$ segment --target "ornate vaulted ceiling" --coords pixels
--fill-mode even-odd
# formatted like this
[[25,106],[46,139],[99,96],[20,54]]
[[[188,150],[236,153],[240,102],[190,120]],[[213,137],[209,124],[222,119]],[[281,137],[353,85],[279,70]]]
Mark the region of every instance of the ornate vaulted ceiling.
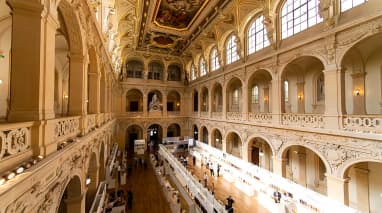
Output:
[[240,25],[240,19],[246,17],[248,13],[255,8],[259,8],[264,6],[265,2],[270,2],[270,0],[115,0],[118,17],[118,28],[120,39],[120,44],[125,56],[137,51],[150,53],[154,52],[166,55],[179,56],[190,56],[194,50],[204,48],[206,42],[212,42],[219,36],[220,32],[232,27],[235,25]]

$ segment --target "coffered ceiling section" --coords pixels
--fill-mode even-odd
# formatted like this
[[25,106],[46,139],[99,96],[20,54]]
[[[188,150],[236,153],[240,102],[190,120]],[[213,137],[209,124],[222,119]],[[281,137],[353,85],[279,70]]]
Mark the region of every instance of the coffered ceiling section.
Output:
[[230,0],[144,0],[143,7],[143,13],[138,36],[137,50],[155,52],[177,56],[181,55],[194,39],[227,4]]

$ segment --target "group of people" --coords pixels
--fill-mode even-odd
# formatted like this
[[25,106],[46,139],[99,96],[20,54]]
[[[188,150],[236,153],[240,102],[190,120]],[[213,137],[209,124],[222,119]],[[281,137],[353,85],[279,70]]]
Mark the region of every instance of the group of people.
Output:
[[132,209],[133,195],[133,194],[129,189],[125,198],[125,192],[121,189],[116,192],[118,193],[112,192],[109,194],[109,198],[106,209],[105,210],[106,213],[114,211],[113,210],[113,208],[119,208],[117,207],[125,208],[126,202],[127,200],[127,205],[128,209]]
[[210,171],[210,175],[213,176],[215,176],[216,173],[216,177],[219,177],[220,173],[221,166],[217,163],[214,164],[211,160],[207,159],[207,157],[204,157],[204,160],[202,157],[201,162],[201,166],[202,168],[205,163],[205,168]]

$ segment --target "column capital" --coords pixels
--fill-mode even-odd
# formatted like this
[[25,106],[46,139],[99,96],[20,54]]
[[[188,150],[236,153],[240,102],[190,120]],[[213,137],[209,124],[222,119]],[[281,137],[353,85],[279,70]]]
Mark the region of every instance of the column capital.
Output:
[[13,11],[15,10],[20,11],[30,12],[41,13],[44,9],[44,5],[36,1],[24,0],[6,0],[6,1]]
[[330,181],[331,181],[339,183],[345,183],[343,184],[349,183],[350,178],[343,178],[330,175],[326,173],[325,172],[325,176],[329,182]]

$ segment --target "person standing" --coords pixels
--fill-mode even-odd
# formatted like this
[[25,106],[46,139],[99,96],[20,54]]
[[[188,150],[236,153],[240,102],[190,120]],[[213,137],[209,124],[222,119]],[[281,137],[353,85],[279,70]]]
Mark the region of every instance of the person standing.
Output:
[[218,165],[217,163],[217,177],[219,177],[220,167],[219,163]]
[[133,195],[133,194],[130,189],[127,194],[127,198],[128,204],[127,202],[128,206],[128,209],[132,209]]
[[206,172],[204,174],[204,186],[207,187],[208,181],[208,176]]
[[196,158],[193,154],[192,158],[193,166],[195,166],[196,162]]

